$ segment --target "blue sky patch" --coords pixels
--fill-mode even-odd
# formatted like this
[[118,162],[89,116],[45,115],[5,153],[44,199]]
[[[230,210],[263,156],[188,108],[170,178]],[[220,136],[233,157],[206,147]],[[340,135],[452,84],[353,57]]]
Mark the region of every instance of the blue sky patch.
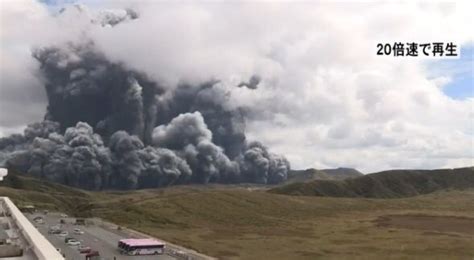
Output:
[[459,59],[450,59],[438,60],[434,62],[429,61],[428,67],[433,77],[447,76],[451,78],[450,82],[443,86],[442,91],[451,98],[460,100],[474,97],[474,48],[474,44],[466,46],[462,46]]

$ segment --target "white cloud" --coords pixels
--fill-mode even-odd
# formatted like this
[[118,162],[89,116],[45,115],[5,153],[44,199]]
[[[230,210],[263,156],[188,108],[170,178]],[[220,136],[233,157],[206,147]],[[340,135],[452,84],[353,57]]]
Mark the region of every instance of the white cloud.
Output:
[[[253,106],[258,112],[249,121],[249,137],[264,140],[273,151],[286,154],[295,168],[350,166],[367,172],[392,168],[421,168],[454,167],[474,164],[473,123],[473,99],[454,100],[444,95],[440,88],[449,81],[450,74],[432,75],[421,59],[413,59],[376,56],[376,43],[400,41],[453,41],[463,44],[473,44],[471,9],[473,4],[466,2],[448,3],[406,2],[352,3],[348,2],[282,3],[178,3],[146,1],[129,3],[140,12],[140,19],[111,28],[92,26],[76,17],[63,17],[61,22],[48,16],[45,8],[32,1],[24,1],[22,5],[2,2],[2,62],[9,57],[23,57],[1,67],[2,89],[12,88],[12,84],[3,84],[5,76],[16,75],[11,81],[22,82],[21,91],[27,95],[25,84],[32,81],[31,70],[23,70],[25,64],[34,69],[35,63],[24,56],[16,56],[13,46],[29,46],[82,37],[84,28],[100,49],[112,60],[123,61],[131,67],[144,71],[164,84],[172,86],[180,80],[198,81],[218,77],[233,93],[233,103]],[[264,79],[256,91],[233,87],[243,79],[247,79],[256,72]],[[3,130],[12,120],[28,122],[35,117],[24,111],[23,115],[0,121]],[[0,98],[7,109],[15,106]],[[44,104],[44,98],[31,103]],[[103,3],[116,6],[124,2]],[[19,33],[18,28],[26,28],[26,33]]]

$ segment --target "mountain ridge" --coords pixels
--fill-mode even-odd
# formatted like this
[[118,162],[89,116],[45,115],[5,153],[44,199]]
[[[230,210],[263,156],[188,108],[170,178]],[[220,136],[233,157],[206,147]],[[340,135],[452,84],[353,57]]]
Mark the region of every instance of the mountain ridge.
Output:
[[337,197],[354,197],[377,198],[392,198],[407,197],[430,193],[440,190],[453,189],[463,189],[474,188],[474,167],[464,167],[466,168],[427,170],[392,170],[379,172],[342,180],[315,180],[307,182],[291,183],[269,190],[269,192],[290,195],[318,196]]
[[284,183],[306,182],[316,180],[343,180],[348,178],[352,178],[362,176],[364,174],[353,168],[339,167],[338,168],[326,169],[318,169],[310,168],[303,170],[290,170],[288,174],[288,180]]

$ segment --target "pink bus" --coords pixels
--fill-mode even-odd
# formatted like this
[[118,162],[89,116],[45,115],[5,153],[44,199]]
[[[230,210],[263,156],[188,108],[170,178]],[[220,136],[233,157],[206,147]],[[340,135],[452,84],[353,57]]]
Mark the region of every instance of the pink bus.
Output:
[[155,239],[151,239],[145,238],[143,239],[121,239],[118,243],[118,247],[121,253],[121,254],[136,255],[143,255],[162,254],[164,253],[165,243]]

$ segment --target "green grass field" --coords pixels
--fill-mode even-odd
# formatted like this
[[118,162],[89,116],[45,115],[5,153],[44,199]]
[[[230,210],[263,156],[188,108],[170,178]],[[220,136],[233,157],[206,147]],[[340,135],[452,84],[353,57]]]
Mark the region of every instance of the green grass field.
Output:
[[[65,211],[71,214],[101,217],[122,226],[126,226],[222,259],[379,259],[383,258],[398,259],[474,259],[474,190],[454,191],[443,191],[415,197],[395,199],[335,198],[301,196],[292,196],[269,193],[262,189],[252,189],[235,186],[180,186],[163,189],[122,192],[88,192],[21,177],[19,188],[0,187],[0,195],[10,196],[17,204],[33,204],[41,207]],[[392,223],[390,219],[391,214],[399,216]],[[425,216],[441,216],[435,218]]]

